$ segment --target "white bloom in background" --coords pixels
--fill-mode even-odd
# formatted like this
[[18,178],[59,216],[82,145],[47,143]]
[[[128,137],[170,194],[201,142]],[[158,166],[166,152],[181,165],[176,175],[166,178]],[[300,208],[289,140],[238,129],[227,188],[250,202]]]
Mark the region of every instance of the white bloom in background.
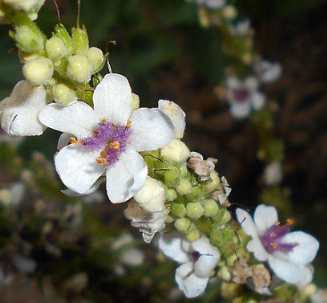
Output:
[[164,211],[165,207],[165,190],[161,182],[153,178],[148,176],[145,184],[134,196],[135,201],[145,210],[149,212],[160,212]]
[[112,203],[125,202],[141,189],[145,183],[147,175],[147,166],[138,151],[151,151],[167,145],[175,136],[175,130],[173,122],[167,114],[160,110],[143,108],[136,110],[131,114],[131,88],[127,79],[119,74],[107,74],[95,90],[93,98],[94,109],[82,102],[74,102],[65,107],[54,104],[50,104],[41,111],[39,117],[43,124],[64,133],[69,133],[76,137],[72,140],[72,144],[62,148],[55,157],[55,163],[56,169],[63,183],[71,190],[80,194],[84,194],[88,192],[102,175],[106,174],[107,194]]
[[14,8],[14,9],[21,10],[26,12],[30,12],[32,10],[38,9],[44,4],[45,0],[3,0],[4,3]]
[[10,188],[6,189],[0,189],[0,204],[1,204],[7,207],[15,207],[20,205],[24,196],[26,188],[24,184],[20,182],[13,184]]
[[282,66],[280,63],[276,62],[271,62],[267,60],[257,60],[254,65],[254,70],[259,79],[262,83],[271,83],[277,80],[281,77],[282,73]]
[[230,104],[230,111],[232,115],[236,118],[244,118],[248,116],[251,112],[253,110],[257,111],[263,108],[266,102],[266,98],[265,95],[258,91],[259,82],[256,77],[251,76],[247,77],[243,82],[236,77],[232,76],[227,79],[226,87],[227,91],[226,95],[227,99]]
[[290,221],[285,225],[280,225],[277,214],[276,207],[261,205],[256,208],[253,220],[247,212],[241,209],[236,209],[236,214],[238,221],[246,233],[252,238],[247,245],[247,249],[254,254],[255,258],[260,261],[267,261],[271,268],[278,278],[302,288],[311,282],[313,273],[311,263],[315,257],[319,247],[319,243],[315,238],[308,234],[300,231],[294,232],[290,232]]
[[34,87],[27,81],[24,80],[17,83],[12,92],[11,95],[0,102],[0,115],[1,127],[9,136],[30,136],[41,135],[47,127],[41,123],[38,117],[40,110],[46,106],[49,101],[45,88],[41,86]]
[[192,1],[196,3],[200,6],[203,6],[209,9],[216,10],[216,9],[220,9],[224,7],[226,3],[226,0],[194,0]]
[[213,269],[216,267],[220,258],[220,254],[217,248],[211,245],[207,238],[203,237],[196,241],[191,243],[185,240],[177,234],[163,234],[159,240],[159,248],[168,257],[181,264],[176,271],[175,278],[180,288],[188,298],[193,298],[198,296],[203,293],[212,274]]
[[236,36],[243,37],[249,36],[252,30],[250,20],[243,20],[245,21],[240,21],[235,24],[233,27],[232,23],[229,27],[230,30],[232,34]]
[[280,161],[273,161],[266,165],[265,169],[264,170],[264,180],[265,184],[270,186],[273,185],[277,184],[281,182],[283,177],[283,169],[282,165]]
[[184,111],[175,103],[171,101],[163,100],[159,100],[158,103],[158,107],[161,111],[162,110],[168,114],[174,122],[175,126],[176,134],[176,138],[181,139],[184,135],[184,133],[186,125],[185,118],[186,116]]

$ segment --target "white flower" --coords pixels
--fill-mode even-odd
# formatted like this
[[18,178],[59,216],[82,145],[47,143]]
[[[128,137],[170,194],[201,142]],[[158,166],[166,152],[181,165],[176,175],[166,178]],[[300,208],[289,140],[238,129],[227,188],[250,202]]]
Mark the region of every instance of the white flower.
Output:
[[266,185],[274,185],[281,182],[283,177],[283,169],[282,165],[280,161],[274,161],[266,165],[266,166],[264,170],[264,181]]
[[95,90],[93,98],[94,109],[82,102],[74,102],[65,107],[54,104],[49,105],[42,110],[39,117],[43,124],[65,133],[69,133],[76,137],[75,143],[62,148],[55,157],[55,163],[56,169],[63,183],[71,190],[80,194],[84,194],[88,192],[102,175],[106,174],[107,194],[112,203],[125,202],[141,189],[147,178],[147,166],[138,151],[148,151],[160,148],[168,144],[175,136],[175,127],[169,116],[159,109],[152,109],[142,108],[135,111],[131,114],[131,88],[127,79],[119,74],[107,74]]
[[267,261],[275,275],[288,283],[296,285],[301,288],[310,283],[312,279],[313,271],[310,263],[315,257],[319,247],[319,243],[315,238],[308,234],[300,231],[294,232],[290,232],[289,224],[281,226],[278,220],[276,207],[261,205],[257,207],[254,216],[254,222],[248,213],[241,209],[236,209],[236,215],[239,222],[246,233],[252,237],[247,245],[247,249],[254,254],[255,258],[260,261]]
[[176,134],[176,138],[181,139],[184,135],[185,128],[186,124],[185,119],[186,116],[184,111],[175,103],[171,101],[163,100],[159,100],[158,103],[158,107],[161,111],[162,110],[168,114],[174,122],[175,126]]
[[41,86],[34,87],[27,81],[23,80],[23,81],[18,82],[10,96],[4,99],[0,104],[0,113],[1,127],[5,132],[11,136],[30,136],[41,135],[46,128],[40,121],[38,118],[39,111],[46,106],[49,101],[45,88]]
[[266,60],[259,60],[257,61],[256,61],[254,66],[254,70],[260,81],[264,83],[271,83],[277,80],[281,77],[282,71],[282,66],[281,64],[277,62],[273,63]]
[[252,30],[250,20],[243,20],[245,21],[240,21],[233,26],[231,23],[229,26],[229,28],[232,34],[236,36],[243,37],[249,36]]
[[251,113],[251,109],[257,111],[263,108],[266,102],[266,98],[264,94],[260,93],[258,90],[259,83],[256,77],[250,76],[243,81],[240,80],[233,76],[227,79],[227,99],[229,102],[231,107],[230,110],[232,115],[236,118],[245,118]]
[[0,189],[0,204],[1,204],[8,207],[16,207],[20,205],[23,199],[25,192],[26,188],[24,184],[20,182],[13,184],[10,188],[6,189]]
[[160,237],[159,242],[159,248],[168,257],[181,264],[176,271],[175,278],[180,288],[188,298],[193,298],[198,296],[203,293],[212,274],[213,269],[216,267],[220,258],[220,254],[217,248],[211,245],[207,238],[203,237],[192,243],[182,239],[181,237],[175,234],[165,234]]
[[25,11],[25,12],[29,12],[32,10],[38,9],[44,4],[45,0],[3,0],[4,3],[8,5],[9,5],[15,9]]

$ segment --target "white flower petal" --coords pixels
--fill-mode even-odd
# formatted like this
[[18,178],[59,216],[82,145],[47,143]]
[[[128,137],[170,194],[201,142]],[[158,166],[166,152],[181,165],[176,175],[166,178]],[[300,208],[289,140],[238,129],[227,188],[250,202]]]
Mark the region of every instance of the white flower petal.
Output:
[[259,235],[265,234],[264,233],[264,232],[274,225],[278,220],[278,216],[276,208],[272,206],[260,205],[256,208],[255,214],[254,212],[254,221],[257,227],[257,228]]
[[89,191],[88,189],[85,193],[80,194],[75,192],[70,189],[61,190],[62,193],[68,196],[76,197],[85,195],[89,195],[95,193],[99,188],[101,184],[101,183],[105,182],[105,177],[101,177],[90,187]]
[[161,234],[159,240],[159,249],[168,257],[179,263],[183,263],[190,262],[190,257],[187,250],[185,250],[183,246],[183,242],[185,242],[179,234],[175,233],[167,233],[165,234]]
[[257,78],[253,76],[250,76],[246,78],[244,82],[244,86],[249,90],[253,92],[257,91],[259,86],[259,82]]
[[95,112],[103,118],[105,118],[110,122],[117,125],[125,125],[131,113],[131,104],[132,96],[131,89],[130,85],[128,81],[124,76],[117,74],[107,74],[104,78],[96,88],[93,96],[94,108]]
[[196,251],[203,255],[207,254],[218,258],[218,260],[220,255],[217,248],[210,244],[210,242],[208,238],[203,237],[199,239],[192,243],[191,244],[192,248]]
[[261,110],[264,106],[266,102],[266,96],[262,93],[258,92],[254,92],[251,97],[252,103],[253,108],[256,110]]
[[198,296],[203,293],[206,287],[209,280],[209,278],[202,278],[196,275],[193,271],[193,262],[189,262],[184,264],[177,268],[175,276],[176,282],[178,283],[179,287],[184,293],[187,298],[193,298]]
[[131,127],[132,133],[130,137],[130,143],[132,147],[138,151],[146,151],[155,150],[163,147],[173,140],[175,136],[175,129],[174,124],[170,117],[164,112],[158,109],[152,109],[142,108],[133,112],[131,119],[132,123]]
[[268,259],[268,255],[269,255],[262,244],[261,240],[258,238],[254,238],[250,240],[247,245],[247,249],[254,254],[255,258],[260,261],[265,261]]
[[271,268],[278,277],[288,283],[293,284],[300,284],[308,280],[308,276],[312,273],[309,266],[296,265],[291,263],[287,260],[280,259],[275,257],[271,255],[269,255],[268,260],[268,262]]
[[252,238],[258,238],[258,235],[255,223],[254,222],[248,212],[245,211],[239,208],[237,209],[236,210],[236,216],[239,223],[246,234],[252,236]]
[[313,261],[316,255],[319,248],[319,242],[312,236],[306,233],[299,231],[295,232],[292,232],[284,236],[282,240],[284,243],[299,244],[294,247],[292,251],[288,252],[286,255],[287,259],[291,262],[298,265],[306,265]]
[[231,90],[239,89],[242,85],[240,81],[236,77],[232,76],[227,78],[226,83],[227,87]]
[[29,273],[33,272],[37,265],[35,261],[31,259],[29,259],[23,256],[16,254],[12,256],[12,259],[13,263],[18,270],[20,272],[25,273]]
[[30,136],[41,135],[46,128],[40,121],[38,117],[40,110],[50,101],[45,89],[42,86],[34,87],[27,81],[24,80],[17,83],[10,97],[4,99],[0,104],[0,112],[1,128],[12,136]]
[[239,119],[245,118],[250,114],[251,110],[251,103],[248,101],[244,101],[246,102],[231,102],[230,105],[231,105],[230,110],[232,116]]
[[98,179],[105,171],[105,167],[99,165],[96,161],[100,151],[88,151],[82,146],[78,146],[70,145],[63,148],[59,152],[55,157],[55,163],[56,169],[62,181],[68,188],[77,193],[82,194],[87,193]]
[[175,103],[171,101],[163,100],[159,100],[158,104],[158,108],[168,114],[175,124],[176,138],[181,138],[184,136],[184,132],[186,124],[185,119],[186,116],[184,111]]
[[73,136],[72,134],[68,133],[62,133],[59,138],[57,145],[57,149],[58,151],[60,150],[69,144],[71,139]]
[[109,198],[112,203],[121,203],[126,201],[132,197],[142,188],[146,181],[147,175],[147,166],[141,156],[137,152],[130,150],[123,153],[117,163],[107,169],[107,193]]
[[42,123],[47,126],[53,129],[60,131],[64,133],[69,133],[74,135],[79,139],[89,137],[93,135],[93,131],[97,126],[100,121],[100,119],[95,113],[92,108],[83,102],[78,101],[69,104],[68,106],[63,106],[56,104],[51,104],[45,107],[40,113],[39,118]]

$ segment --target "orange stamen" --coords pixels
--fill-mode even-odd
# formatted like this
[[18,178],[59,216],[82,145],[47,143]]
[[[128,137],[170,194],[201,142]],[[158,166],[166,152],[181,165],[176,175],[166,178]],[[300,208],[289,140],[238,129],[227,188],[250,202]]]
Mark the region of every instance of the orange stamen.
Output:
[[129,118],[127,121],[126,128],[130,128],[132,124],[132,122]]
[[272,242],[274,243],[271,243],[272,248],[275,249],[279,246],[278,245],[276,242]]
[[119,150],[120,148],[120,143],[117,141],[115,141],[111,143],[110,142],[109,147],[112,149]]
[[103,157],[105,157],[109,154],[105,151],[101,151],[100,155]]
[[286,221],[287,225],[289,225],[290,226],[295,224],[295,220],[293,219],[287,219]]
[[106,124],[106,122],[107,122],[105,118],[104,117],[101,121],[102,124]]
[[276,236],[277,235],[273,232],[271,232],[270,235],[271,238],[275,238]]
[[109,164],[109,161],[104,158],[97,158],[97,160],[96,160],[98,164],[105,165]]
[[275,226],[279,226],[280,225],[280,221],[276,221],[274,224]]
[[70,143],[76,145],[81,145],[81,142],[76,139],[78,138],[73,137],[70,139]]

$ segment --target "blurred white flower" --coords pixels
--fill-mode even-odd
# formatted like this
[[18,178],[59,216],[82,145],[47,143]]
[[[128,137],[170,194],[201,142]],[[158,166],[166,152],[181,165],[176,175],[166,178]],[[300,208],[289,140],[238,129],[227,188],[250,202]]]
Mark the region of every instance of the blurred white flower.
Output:
[[273,185],[277,184],[281,182],[283,177],[283,169],[282,165],[280,161],[273,161],[266,165],[265,169],[264,170],[264,176],[263,176],[265,184],[270,186]]
[[199,5],[199,6],[203,6],[209,9],[216,10],[216,9],[220,9],[224,7],[226,3],[226,0],[192,0],[192,2],[193,2]]
[[271,83],[277,80],[281,77],[282,73],[282,66],[280,63],[276,62],[271,62],[267,60],[256,60],[254,66],[254,71],[256,74],[259,80],[263,83]]
[[247,249],[254,254],[255,258],[260,261],[267,261],[277,277],[291,284],[297,285],[301,289],[311,282],[313,273],[313,269],[310,264],[316,256],[319,246],[319,242],[312,236],[306,233],[300,231],[294,232],[290,232],[291,220],[286,224],[281,226],[277,214],[276,208],[271,206],[259,205],[254,214],[254,221],[247,212],[241,209],[236,210],[237,221],[240,223],[246,234],[252,237],[247,245]]
[[258,91],[259,82],[257,78],[252,76],[247,77],[243,82],[236,77],[232,76],[227,78],[226,86],[226,97],[230,105],[230,111],[233,117],[241,119],[246,117],[250,114],[252,110],[258,111],[263,108],[266,102],[266,96],[262,93]]
[[181,264],[176,271],[175,278],[180,288],[188,298],[193,298],[198,296],[203,293],[212,274],[213,269],[216,267],[220,258],[220,254],[217,248],[211,245],[207,238],[203,237],[196,241],[191,243],[185,240],[179,234],[170,234],[162,234],[159,240],[159,248],[166,256]]
[[1,204],[8,207],[15,207],[19,205],[21,203],[25,193],[26,188],[24,184],[20,182],[13,184],[10,188],[6,189],[1,189],[0,192],[0,204]]

